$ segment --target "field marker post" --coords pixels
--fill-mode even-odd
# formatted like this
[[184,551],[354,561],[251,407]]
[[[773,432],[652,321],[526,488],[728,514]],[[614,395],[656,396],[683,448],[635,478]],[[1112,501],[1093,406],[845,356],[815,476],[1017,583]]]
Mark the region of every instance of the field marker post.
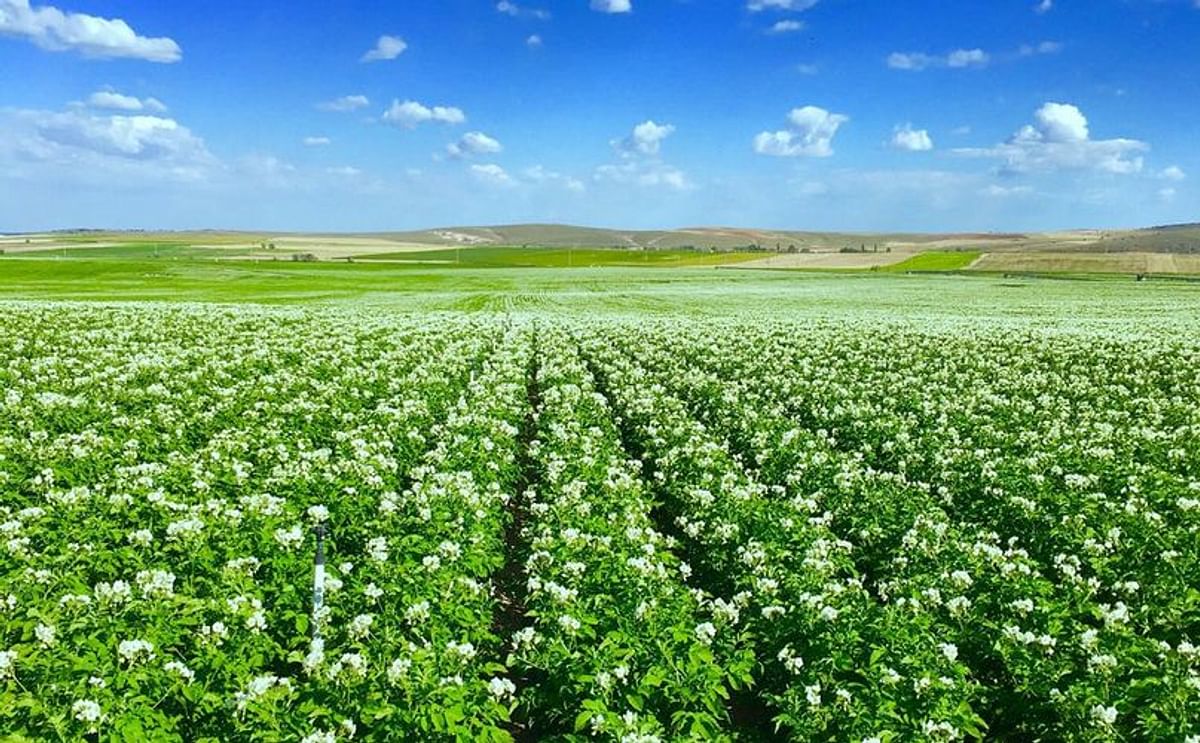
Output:
[[316,529],[317,542],[314,567],[313,592],[313,607],[312,611],[313,621],[313,637],[315,641],[320,641],[320,622],[319,617],[324,601],[325,575],[325,561],[323,545],[325,533],[325,524],[317,524]]

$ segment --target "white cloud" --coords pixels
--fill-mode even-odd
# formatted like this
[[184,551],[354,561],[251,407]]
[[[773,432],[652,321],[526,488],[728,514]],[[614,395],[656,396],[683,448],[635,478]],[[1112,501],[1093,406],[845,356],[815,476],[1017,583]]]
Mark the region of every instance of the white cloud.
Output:
[[509,187],[517,185],[516,181],[500,166],[495,164],[471,164],[470,171],[475,178],[481,182],[492,186]]
[[979,194],[993,198],[1008,198],[1028,195],[1033,192],[1032,187],[1024,185],[1010,186],[1003,186],[995,184],[991,184],[979,191]]
[[1075,105],[1047,102],[1035,114],[1041,132],[1046,140],[1054,142],[1075,142],[1088,140],[1089,136],[1088,120]]
[[208,154],[202,141],[174,119],[144,115],[127,116],[123,115],[100,116],[79,112],[65,112],[39,116],[36,125],[41,138],[56,144],[118,157],[136,159],[207,158]]
[[782,20],[778,21],[769,28],[767,33],[776,35],[797,32],[803,30],[805,26],[804,22],[796,20]]
[[772,132],[764,131],[756,136],[753,144],[755,152],[762,155],[785,157],[807,156],[816,157],[827,157],[833,154],[831,143],[840,126],[849,120],[849,116],[830,112],[822,108],[811,105],[793,109],[788,116],[790,129]]
[[50,51],[75,51],[86,57],[97,58],[130,58],[162,63],[178,62],[181,58],[181,49],[174,40],[164,37],[146,37],[138,35],[124,20],[103,18],[80,13],[66,12],[51,6],[31,6],[28,0],[0,0],[0,35],[26,39],[40,48]]
[[675,131],[675,126],[668,124],[659,124],[650,119],[635,126],[629,136],[609,142],[623,159],[623,163],[602,165],[596,169],[594,177],[598,180],[649,187],[662,187],[680,191],[695,188],[682,171],[661,161],[659,157],[663,141]]
[[530,181],[541,184],[546,183],[557,183],[567,190],[578,193],[585,191],[586,187],[584,183],[578,179],[545,169],[542,165],[536,165],[525,169],[523,173],[524,177]]
[[627,155],[641,155],[654,156],[659,154],[662,142],[675,131],[675,126],[668,124],[659,125],[650,119],[635,126],[630,136],[620,140],[614,140],[611,144],[621,153]]
[[527,8],[509,0],[500,0],[496,5],[497,12],[508,15],[512,17],[531,17],[540,20],[548,20],[551,16],[549,11],[538,8]]
[[632,11],[631,0],[590,0],[590,8],[595,11],[612,14],[621,13],[627,13]]
[[1018,48],[1017,55],[1021,57],[1025,57],[1037,55],[1042,55],[1055,54],[1063,50],[1063,45],[1061,42],[1049,41],[1043,41],[1035,45],[1024,44]]
[[304,186],[305,180],[297,177],[298,171],[296,166],[273,155],[261,153],[254,153],[242,157],[233,163],[232,172],[241,177],[249,178],[261,185],[273,188],[288,189]]
[[935,56],[920,52],[903,53],[895,52],[888,56],[886,62],[890,68],[909,71],[919,71],[932,67],[964,68],[986,66],[990,60],[990,55],[981,49],[956,49],[943,56]]
[[656,160],[632,160],[619,164],[607,164],[596,169],[595,179],[650,188],[664,188],[677,191],[685,191],[695,188],[684,172],[674,167]]
[[403,102],[394,99],[392,104],[382,117],[385,122],[411,129],[424,122],[432,121],[450,124],[460,124],[466,122],[466,117],[462,110],[456,107],[448,107],[438,106],[428,107],[416,101],[407,100]]
[[956,154],[973,157],[995,158],[1003,161],[1003,170],[1017,173],[1056,170],[1096,170],[1117,174],[1126,174],[1141,171],[1144,159],[1136,154],[1150,148],[1147,144],[1137,140],[1121,138],[1102,140],[1091,140],[1088,120],[1075,105],[1049,102],[1035,112],[1035,123],[1024,126],[1005,142],[989,148],[962,148],[955,150]]
[[166,112],[166,106],[160,101],[152,97],[143,99],[118,93],[110,90],[101,90],[91,94],[87,100],[87,104],[92,108],[123,111],[148,111],[156,113]]
[[330,138],[323,136],[308,136],[303,138],[303,144],[310,147],[315,147],[329,145],[331,142]]
[[462,158],[478,154],[493,154],[501,152],[503,148],[499,141],[479,131],[473,131],[467,133],[456,142],[447,145],[447,153],[454,158]]
[[926,151],[932,150],[934,146],[928,131],[924,129],[913,130],[911,124],[907,123],[902,126],[896,126],[891,144],[894,148],[911,152]]
[[361,57],[360,61],[365,62],[392,60],[396,58],[407,49],[407,43],[400,37],[388,35],[381,35],[377,41],[375,46]]
[[1171,165],[1160,172],[1160,177],[1164,179],[1177,182],[1186,179],[1186,174],[1178,165]]
[[938,69],[964,69],[969,68],[980,69],[994,63],[1009,63],[1024,58],[1042,55],[1056,54],[1063,49],[1063,43],[1052,41],[1043,41],[1037,44],[1023,44],[1014,51],[1008,52],[991,53],[979,48],[961,48],[950,51],[944,55],[935,55],[922,52],[892,52],[885,60],[888,67],[899,70],[910,71],[920,71],[933,68]]
[[541,36],[537,34],[533,34],[526,38],[525,44],[531,48],[540,48],[543,44],[543,40]]
[[1053,0],[1041,0],[1034,8],[1034,11],[1039,14],[1044,14],[1050,11],[1053,7]]
[[819,74],[819,65],[808,63],[801,63],[796,65],[796,71],[801,74],[810,76]]
[[368,106],[370,103],[369,99],[364,95],[346,95],[333,100],[320,103],[317,104],[317,108],[324,111],[345,112],[357,110]]
[[908,53],[894,52],[887,57],[887,63],[888,67],[901,70],[916,71],[922,70],[934,64],[937,59],[923,53]]
[[752,12],[757,12],[767,10],[794,11],[803,11],[813,7],[820,1],[818,0],[749,0],[746,7]]
[[330,175],[349,178],[356,177],[362,174],[361,170],[352,166],[338,166],[334,167],[329,167],[325,169],[325,172]]
[[960,68],[976,66],[983,66],[987,64],[989,60],[989,55],[981,49],[976,48],[971,50],[963,49],[953,50],[947,57],[946,61],[948,66],[952,68]]

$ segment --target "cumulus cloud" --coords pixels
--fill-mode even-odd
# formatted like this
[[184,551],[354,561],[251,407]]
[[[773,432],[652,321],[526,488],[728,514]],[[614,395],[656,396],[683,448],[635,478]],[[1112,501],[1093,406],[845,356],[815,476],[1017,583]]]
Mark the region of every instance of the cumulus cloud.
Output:
[[887,56],[887,65],[893,69],[909,71],[919,71],[932,67],[962,68],[986,66],[990,60],[990,55],[981,49],[956,49],[943,56],[937,56],[919,52],[903,53],[898,51]]
[[538,8],[527,8],[509,0],[500,0],[496,5],[497,12],[514,17],[529,17],[541,20],[545,20],[549,19],[551,15],[549,11]]
[[527,37],[525,42],[528,47],[533,48],[539,48],[544,44],[541,36],[537,34],[534,34]]
[[813,157],[827,157],[833,154],[831,143],[841,125],[850,120],[848,116],[831,112],[819,107],[809,105],[791,110],[788,116],[789,128],[773,132],[765,131],[758,134],[754,139],[753,146],[756,153],[763,155],[786,157],[806,156]]
[[36,110],[10,111],[0,151],[7,150],[28,166],[58,171],[65,178],[118,179],[121,183],[164,180],[191,181],[206,179],[220,170],[220,163],[207,149],[202,139],[174,119],[152,115],[102,114],[88,109],[74,108],[59,112]]
[[383,115],[383,120],[388,123],[411,129],[422,123],[431,121],[449,124],[460,124],[466,122],[466,117],[463,111],[456,107],[450,107],[438,106],[428,107],[418,102],[410,100],[403,101],[393,100],[392,104]]
[[307,136],[302,139],[304,145],[311,147],[315,147],[329,145],[331,142],[330,138],[323,136]]
[[1043,134],[1046,140],[1061,142],[1087,141],[1090,135],[1087,119],[1075,105],[1049,102],[1041,107],[1035,114],[1040,132],[1032,132],[1027,129],[1020,136],[1034,136],[1038,133]]
[[463,158],[479,154],[493,154],[501,152],[503,148],[499,141],[479,131],[473,131],[467,133],[456,142],[447,145],[447,153],[453,158]]
[[202,141],[174,119],[145,115],[128,116],[124,115],[99,116],[81,112],[65,112],[39,116],[36,125],[38,133],[46,140],[56,144],[123,158],[138,159],[154,159],[207,157],[207,151]]
[[590,0],[590,8],[595,11],[612,14],[621,13],[628,13],[632,11],[632,7],[631,0]]
[[595,178],[599,180],[651,188],[659,187],[677,191],[691,190],[695,187],[682,170],[656,160],[632,160],[619,164],[610,164],[601,166],[596,170]]
[[885,60],[888,67],[899,70],[915,72],[933,68],[952,69],[982,68],[994,63],[1007,63],[1034,56],[1056,54],[1062,50],[1064,44],[1053,41],[1043,41],[1036,44],[1023,44],[1015,50],[994,53],[978,48],[961,48],[950,51],[943,55],[930,54],[923,52],[893,52]]
[[947,66],[953,68],[959,68],[975,66],[985,66],[989,60],[989,55],[981,49],[976,48],[974,49],[960,49],[952,51],[946,58]]
[[925,69],[933,65],[938,58],[922,53],[917,52],[909,53],[893,52],[888,56],[886,61],[888,66],[893,69],[912,71],[917,71]]
[[503,187],[511,187],[517,185],[516,181],[500,166],[496,164],[472,164],[470,167],[470,172],[477,180],[488,185]]
[[1041,0],[1034,7],[1034,11],[1039,14],[1044,14],[1053,9],[1053,0]]
[[911,124],[907,123],[902,126],[896,127],[891,142],[892,147],[901,150],[915,152],[932,150],[934,146],[928,131],[924,129],[914,130]]
[[144,110],[156,113],[161,113],[167,110],[166,106],[160,101],[152,97],[141,99],[134,96],[125,95],[109,90],[102,90],[92,93],[87,100],[87,105],[93,108],[100,109],[135,112]]
[[1160,174],[1161,178],[1172,181],[1183,181],[1186,177],[1185,173],[1178,165],[1172,165],[1162,170]]
[[370,103],[369,99],[364,95],[347,95],[329,101],[318,103],[317,108],[324,111],[341,112],[347,112],[356,110],[367,107]]
[[695,187],[682,171],[661,161],[660,157],[663,141],[676,130],[672,124],[659,124],[652,120],[647,120],[635,126],[629,136],[609,142],[624,161],[618,164],[606,164],[597,168],[594,175],[596,180],[650,187],[662,187],[674,190],[688,190]]
[[50,51],[74,51],[91,58],[129,58],[161,63],[178,62],[182,56],[180,48],[174,40],[166,37],[147,37],[137,34],[124,20],[104,18],[81,13],[67,12],[52,6],[32,6],[28,0],[0,0],[0,35],[26,39],[40,48]]
[[811,8],[817,4],[820,0],[749,0],[746,8],[752,12],[758,12],[766,10],[797,11],[802,11]]
[[324,169],[327,174],[339,177],[350,178],[356,177],[363,174],[361,170],[352,166],[335,166]]
[[1118,174],[1139,172],[1143,166],[1143,158],[1137,154],[1150,148],[1147,144],[1138,140],[1122,138],[1095,140],[1091,138],[1088,120],[1079,108],[1071,104],[1048,102],[1035,112],[1035,123],[1023,126],[1005,142],[988,148],[962,148],[955,150],[956,154],[973,157],[993,158],[1003,161],[1003,171],[1015,173],[1056,170],[1080,170],[1089,169]]
[[375,46],[361,57],[359,61],[366,62],[383,61],[395,59],[407,49],[407,43],[400,37],[388,35],[381,35],[377,41]]
[[611,143],[620,153],[627,155],[642,155],[653,156],[658,155],[663,141],[675,131],[675,126],[668,124],[659,125],[652,120],[648,120],[635,126],[631,134],[623,139],[615,140]]
[[569,191],[580,193],[586,190],[585,184],[577,179],[545,168],[541,165],[537,165],[524,169],[523,176],[530,181],[538,184],[551,183],[557,183]]
[[777,35],[797,32],[805,29],[805,24],[801,21],[788,19],[778,21],[767,30],[767,34]]

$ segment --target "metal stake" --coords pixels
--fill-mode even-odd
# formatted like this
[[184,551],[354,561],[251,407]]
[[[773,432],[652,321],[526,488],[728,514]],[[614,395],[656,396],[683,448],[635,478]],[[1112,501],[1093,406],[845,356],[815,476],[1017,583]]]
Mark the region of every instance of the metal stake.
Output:
[[317,543],[314,568],[313,591],[313,607],[312,611],[313,629],[313,640],[320,640],[320,630],[319,615],[324,602],[325,574],[325,561],[323,545],[325,533],[324,524],[317,524],[316,530]]

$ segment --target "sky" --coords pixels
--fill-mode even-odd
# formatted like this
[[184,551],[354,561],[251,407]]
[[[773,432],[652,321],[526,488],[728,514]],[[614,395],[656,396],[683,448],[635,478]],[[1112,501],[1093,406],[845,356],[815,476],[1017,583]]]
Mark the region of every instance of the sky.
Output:
[[442,0],[238,2],[219,0],[0,0],[0,232],[74,228],[382,231],[454,225],[557,222],[638,229],[712,225],[839,231],[1014,231],[1137,226],[1200,220],[1200,0]]

